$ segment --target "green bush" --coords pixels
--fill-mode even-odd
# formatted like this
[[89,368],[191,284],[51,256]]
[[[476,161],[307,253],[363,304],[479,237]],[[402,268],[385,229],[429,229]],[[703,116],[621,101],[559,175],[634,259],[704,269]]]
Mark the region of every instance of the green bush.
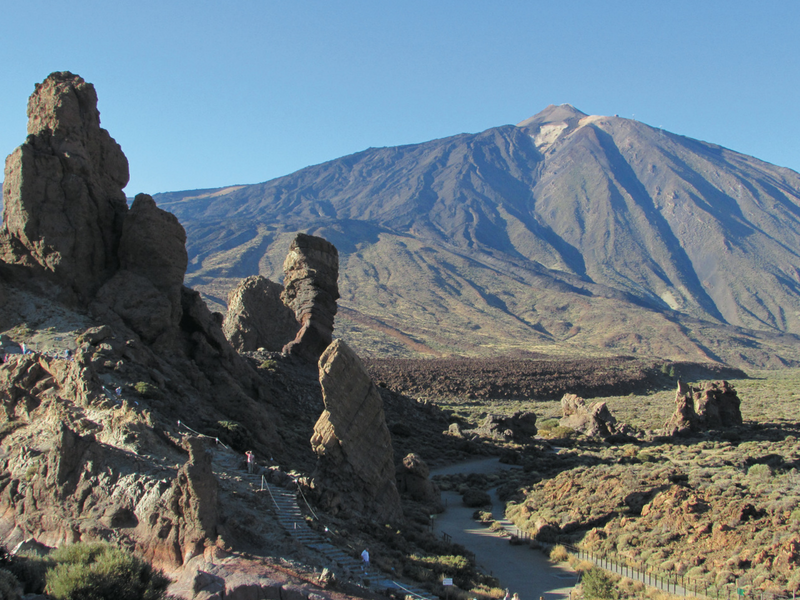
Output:
[[616,600],[618,595],[613,582],[608,574],[596,567],[584,572],[581,580],[583,589],[584,597],[588,600],[598,599],[601,600]]
[[259,366],[259,368],[260,368],[271,371],[275,370],[277,366],[277,362],[275,360],[267,359],[262,362]]
[[547,419],[541,422],[538,426],[539,430],[545,429],[546,430],[551,430],[558,427],[559,421],[560,420],[553,418]]
[[152,568],[148,563],[122,550],[106,544],[91,544],[80,543],[62,547],[54,552],[48,557],[57,564],[47,572],[45,592],[58,600],[158,600],[164,597],[169,581],[161,572]]
[[157,398],[159,395],[159,391],[158,387],[152,384],[142,381],[135,383],[134,388],[142,397],[150,399]]

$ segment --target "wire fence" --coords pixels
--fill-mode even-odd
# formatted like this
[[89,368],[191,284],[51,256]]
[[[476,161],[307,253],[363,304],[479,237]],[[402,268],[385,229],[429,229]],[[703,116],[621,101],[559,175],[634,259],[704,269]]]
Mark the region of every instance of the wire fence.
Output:
[[[756,588],[747,583],[751,578],[747,576],[742,577],[735,583],[729,583],[719,586],[710,585],[704,580],[680,575],[676,573],[656,572],[652,570],[631,566],[623,559],[609,557],[603,554],[591,552],[571,544],[561,544],[580,560],[585,560],[606,571],[640,582],[645,585],[676,596],[704,598],[718,600],[735,600],[744,598],[752,600],[796,600],[796,592],[789,595],[776,594]],[[506,526],[506,530],[521,540],[533,541],[533,536],[512,524],[510,527]],[[541,543],[545,548],[553,545]]]

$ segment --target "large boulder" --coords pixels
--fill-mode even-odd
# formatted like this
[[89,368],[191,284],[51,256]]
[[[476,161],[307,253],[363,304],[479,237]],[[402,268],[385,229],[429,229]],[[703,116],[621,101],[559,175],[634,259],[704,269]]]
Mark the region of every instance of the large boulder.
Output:
[[471,431],[472,433],[498,440],[525,443],[537,434],[536,421],[537,417],[533,412],[516,411],[511,416],[490,413],[486,416],[477,429]]
[[28,103],[28,139],[6,159],[3,192],[4,213],[3,230],[0,234],[0,258],[7,263],[38,267],[63,287],[71,290],[81,299],[90,299],[104,281],[110,278],[118,267],[117,250],[128,205],[123,190],[129,179],[128,163],[120,147],[100,125],[96,93],[93,86],[70,72],[55,72],[37,86]]
[[338,288],[338,252],[334,245],[322,238],[299,233],[292,242],[284,264],[284,291],[282,295],[283,302],[292,309],[301,327],[295,339],[284,347],[285,353],[302,357],[310,361],[316,361],[331,342],[339,295]]
[[430,471],[424,460],[417,453],[410,453],[404,457],[400,471],[397,478],[399,491],[417,501],[428,504],[436,512],[441,512],[443,508],[441,501],[441,492],[436,484],[429,479]]
[[574,394],[566,394],[561,398],[562,416],[559,422],[560,426],[570,428],[589,437],[607,438],[617,435],[627,435],[628,427],[618,423],[605,402],[596,402],[588,407],[584,399]]
[[280,297],[284,289],[281,285],[259,275],[244,278],[228,295],[228,308],[223,327],[223,331],[226,337],[239,352],[255,351],[261,348],[274,352],[281,351],[284,345],[295,339],[300,327],[293,310],[284,304]]
[[315,425],[311,445],[319,460],[315,477],[326,488],[338,491],[332,495],[346,497],[349,506],[363,515],[385,523],[399,520],[402,515],[400,500],[396,485],[391,438],[385,420],[382,399],[359,357],[340,339],[330,344],[319,360],[319,371],[325,409]]
[[737,426],[743,423],[740,407],[740,400],[735,389],[726,381],[707,382],[703,387],[692,387],[679,380],[676,395],[676,409],[665,426],[665,434],[670,435],[682,434],[692,432],[696,433],[713,429],[724,429]]

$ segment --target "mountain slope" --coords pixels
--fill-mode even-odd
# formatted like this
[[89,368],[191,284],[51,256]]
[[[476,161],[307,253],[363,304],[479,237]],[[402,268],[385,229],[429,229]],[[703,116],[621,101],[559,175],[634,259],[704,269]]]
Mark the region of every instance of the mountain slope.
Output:
[[371,149],[261,184],[157,195],[158,205],[178,215],[188,232],[190,261],[187,282],[223,304],[226,290],[237,279],[257,272],[278,280],[289,236],[299,229],[327,237],[340,249],[342,309],[339,332],[365,350],[394,354],[425,353],[497,354],[513,350],[576,353],[639,352],[674,358],[722,360],[738,364],[777,364],[799,358],[800,289],[800,174],[718,147],[616,117],[588,116],[568,105],[548,108],[522,123],[401,147]]

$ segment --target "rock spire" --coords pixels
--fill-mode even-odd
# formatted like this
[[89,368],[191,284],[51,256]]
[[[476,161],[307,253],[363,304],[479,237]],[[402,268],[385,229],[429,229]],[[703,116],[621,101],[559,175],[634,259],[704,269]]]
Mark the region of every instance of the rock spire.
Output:
[[100,125],[95,88],[80,77],[68,72],[55,72],[37,86],[28,103],[28,139],[6,159],[3,192],[4,212],[3,229],[0,235],[0,258],[7,263],[41,267],[59,284],[73,291],[80,300],[90,298],[118,267],[117,250],[122,232],[122,222],[128,209],[123,189],[129,178],[128,163],[120,147]]
[[347,498],[347,506],[382,523],[395,521],[403,516],[396,484],[391,438],[385,420],[382,399],[359,357],[342,340],[337,340],[328,346],[318,362],[325,409],[315,426],[311,444],[320,461],[316,475],[321,480],[324,488],[334,489]]
[[331,342],[337,308],[336,301],[339,297],[338,284],[338,252],[334,245],[322,238],[299,233],[292,242],[284,264],[284,291],[282,295],[283,302],[292,309],[301,327],[295,339],[284,347],[284,353],[300,356],[308,360],[316,361]]

